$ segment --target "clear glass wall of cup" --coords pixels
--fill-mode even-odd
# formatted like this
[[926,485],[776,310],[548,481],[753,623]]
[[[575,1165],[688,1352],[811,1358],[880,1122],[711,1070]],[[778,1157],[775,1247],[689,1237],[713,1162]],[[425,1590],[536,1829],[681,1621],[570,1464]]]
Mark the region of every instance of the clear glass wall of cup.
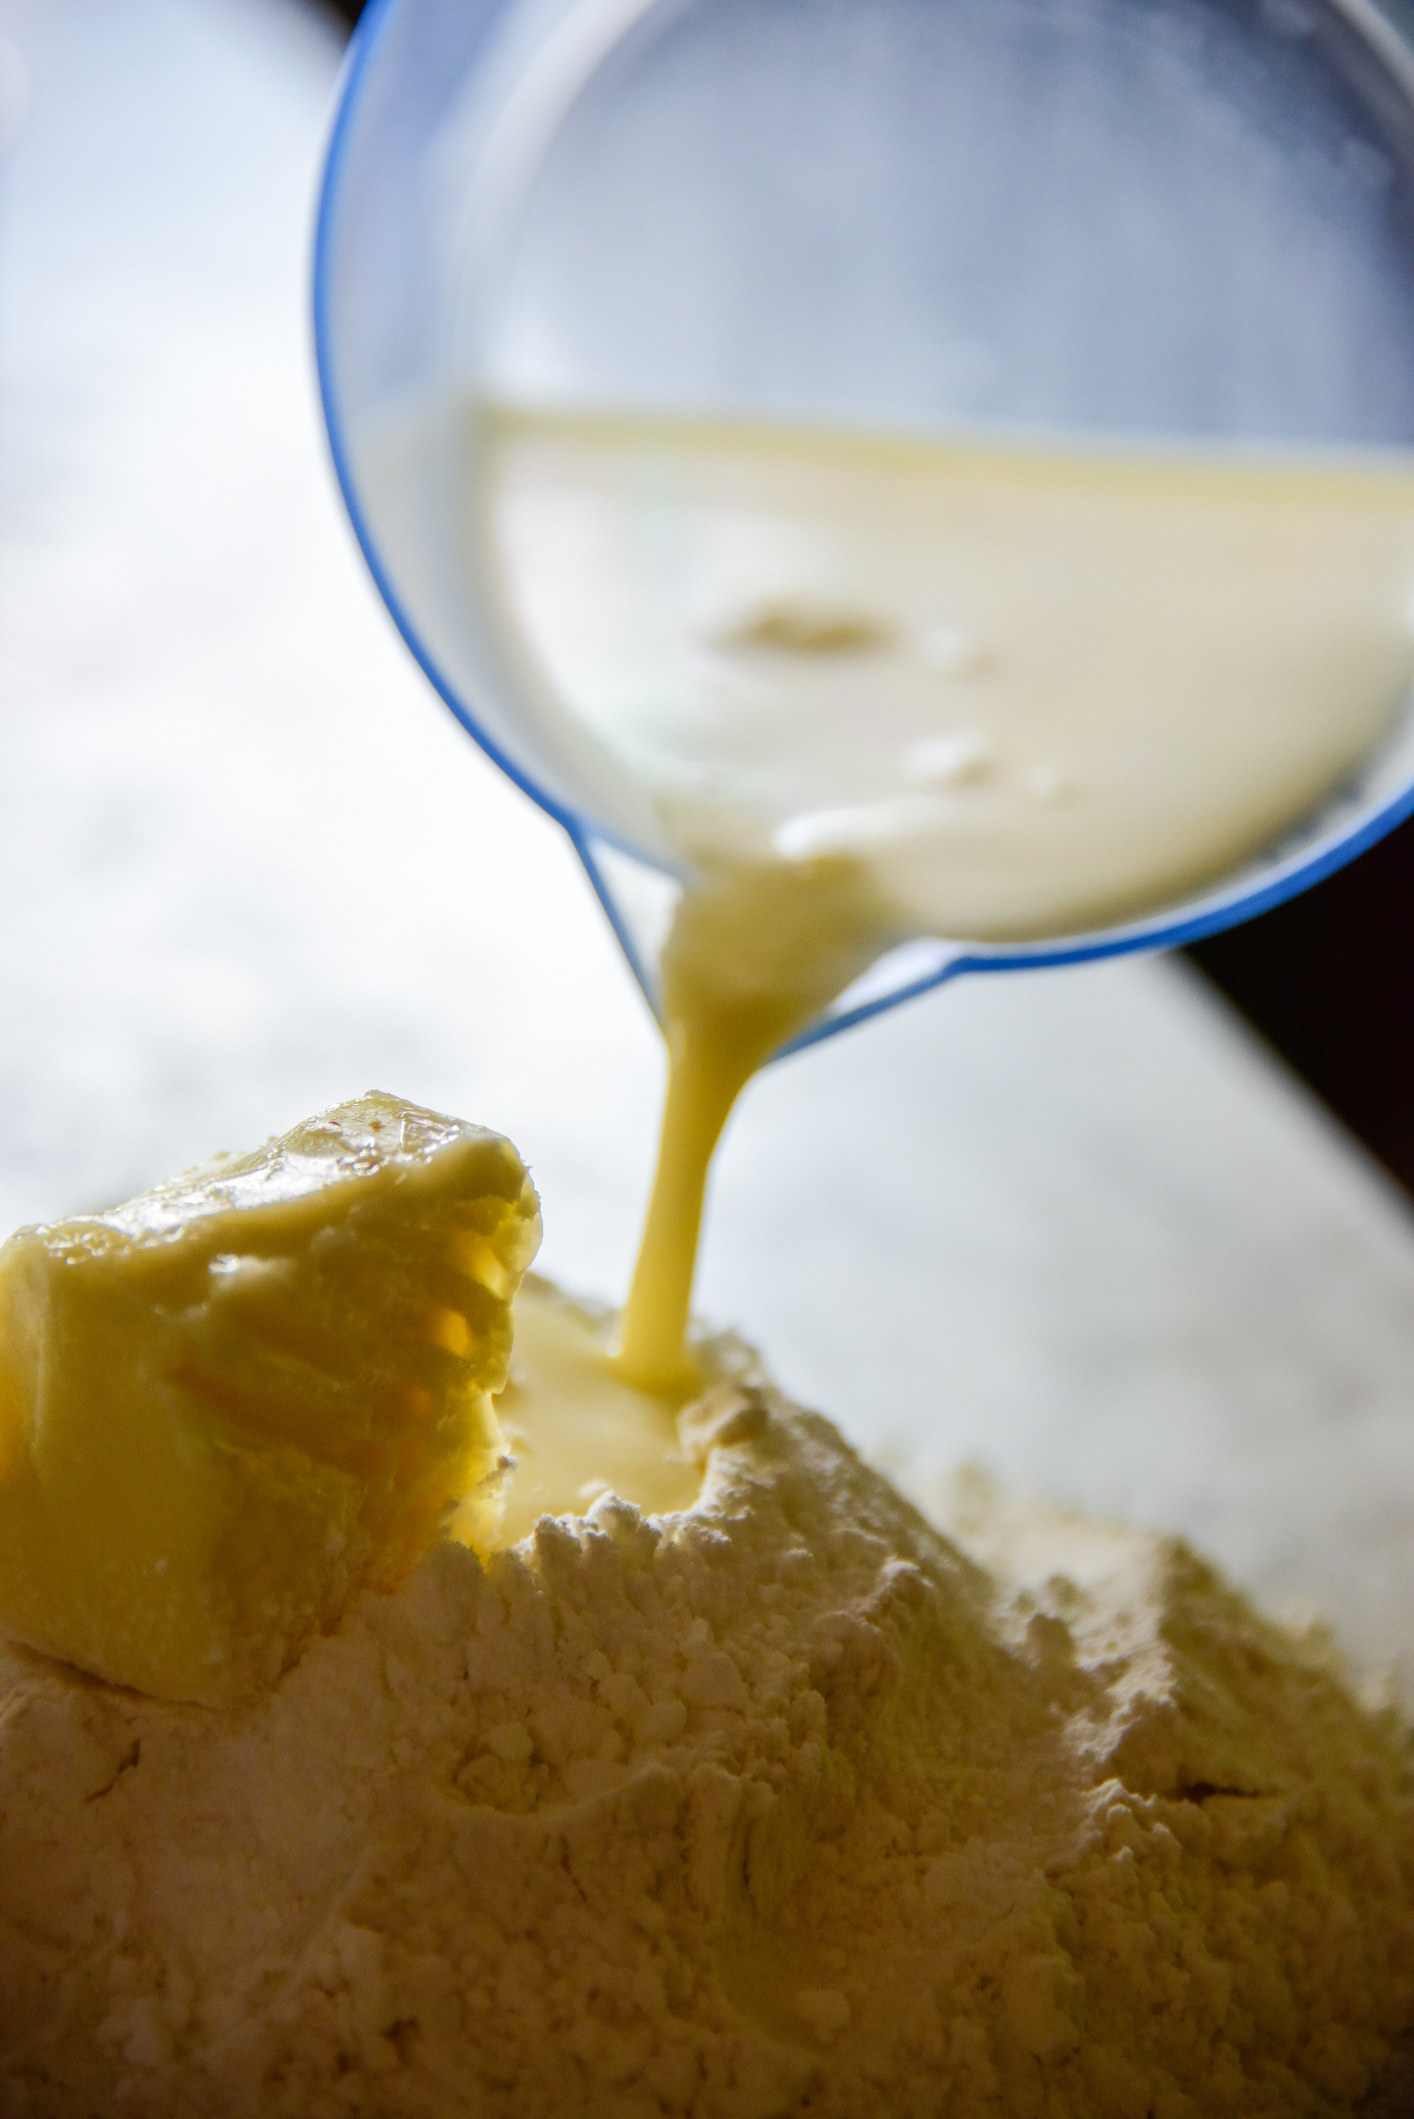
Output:
[[[915,432],[1037,432],[1095,445],[1340,447],[1382,456],[1414,448],[1414,13],[1368,0],[479,0],[373,0],[351,48],[325,176],[316,260],[316,339],[326,415],[343,492],[374,577],[413,653],[468,733],[569,832],[651,1004],[656,951],[682,870],[640,788],[598,742],[519,688],[467,550],[466,498],[477,455],[465,408],[483,397]],[[932,936],[891,953],[796,1042],[808,1042],[950,977],[1181,944],[1273,905],[1348,860],[1414,808],[1414,717],[1405,714],[1374,756],[1296,829],[1214,885],[1122,924],[1027,944]]]

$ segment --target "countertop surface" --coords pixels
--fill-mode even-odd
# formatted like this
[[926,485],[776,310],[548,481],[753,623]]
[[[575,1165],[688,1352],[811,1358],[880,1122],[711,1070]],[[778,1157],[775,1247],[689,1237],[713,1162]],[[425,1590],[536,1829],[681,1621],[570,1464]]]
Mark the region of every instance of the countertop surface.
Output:
[[[0,0],[0,27],[25,54],[32,87],[28,123],[0,175],[0,787],[0,1214],[11,1224],[113,1200],[218,1148],[248,1146],[319,1106],[376,1084],[505,1129],[530,1158],[545,1201],[545,1269],[605,1297],[624,1287],[648,1176],[662,1069],[657,1038],[563,839],[465,740],[410,663],[362,571],[326,465],[308,345],[306,288],[314,187],[340,54],[333,26],[277,0]],[[772,1070],[748,1094],[721,1157],[700,1286],[701,1308],[759,1343],[784,1384],[920,1479],[967,1457],[1016,1482],[1186,1533],[1278,1609],[1324,1611],[1363,1664],[1414,1668],[1414,1217],[1394,1188],[1183,970],[1160,961],[972,979]]]

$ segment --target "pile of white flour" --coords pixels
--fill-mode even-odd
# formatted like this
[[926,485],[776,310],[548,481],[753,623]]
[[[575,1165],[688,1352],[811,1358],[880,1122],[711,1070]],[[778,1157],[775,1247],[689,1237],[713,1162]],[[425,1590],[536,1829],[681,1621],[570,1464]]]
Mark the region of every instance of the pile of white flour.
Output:
[[1294,2119],[1352,2109],[1414,2018],[1414,1819],[1398,1733],[1354,1704],[1315,1651],[1263,1623],[1181,1545],[976,1503],[956,1545],[934,1532],[822,1422],[766,1393],[726,1386],[685,1418],[707,1471],[698,1506],[652,1522],[611,1498],[486,1563],[445,1544],[391,1597],[370,1596],[256,1708],[231,1714],[151,1703],[19,1650],[0,1650],[0,2114],[28,2119],[348,2119],[609,2119],[878,2119]]

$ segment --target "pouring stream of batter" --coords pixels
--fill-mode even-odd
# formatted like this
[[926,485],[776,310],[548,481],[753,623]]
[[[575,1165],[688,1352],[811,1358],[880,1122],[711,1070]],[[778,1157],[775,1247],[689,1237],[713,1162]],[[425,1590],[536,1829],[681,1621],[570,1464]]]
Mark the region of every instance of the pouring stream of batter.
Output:
[[661,1005],[670,1066],[659,1165],[622,1331],[620,1372],[640,1388],[670,1390],[691,1380],[684,1338],[709,1161],[732,1104],[754,1071],[895,943],[922,936],[1007,940],[1086,932],[1162,905],[1229,874],[1304,818],[1363,760],[1392,722],[1413,676],[1414,479],[1404,458],[1270,457],[929,440],[658,418],[482,409],[477,412],[481,541],[523,690],[546,722],[569,720],[648,796],[689,880],[661,959]]

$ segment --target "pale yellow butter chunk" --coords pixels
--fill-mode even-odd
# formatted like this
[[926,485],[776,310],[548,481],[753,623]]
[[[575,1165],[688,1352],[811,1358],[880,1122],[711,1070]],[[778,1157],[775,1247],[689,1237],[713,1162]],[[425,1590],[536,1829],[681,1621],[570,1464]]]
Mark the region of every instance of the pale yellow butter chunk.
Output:
[[490,1399],[507,1377],[513,1297],[539,1242],[538,1201],[518,1155],[502,1137],[377,1093],[317,1116],[250,1155],[220,1159],[109,1212],[19,1231],[0,1250],[0,1632],[152,1696],[222,1705],[251,1695],[274,1680],[361,1586],[391,1587],[408,1571],[452,1512],[472,1543],[493,1530],[503,1445]]

